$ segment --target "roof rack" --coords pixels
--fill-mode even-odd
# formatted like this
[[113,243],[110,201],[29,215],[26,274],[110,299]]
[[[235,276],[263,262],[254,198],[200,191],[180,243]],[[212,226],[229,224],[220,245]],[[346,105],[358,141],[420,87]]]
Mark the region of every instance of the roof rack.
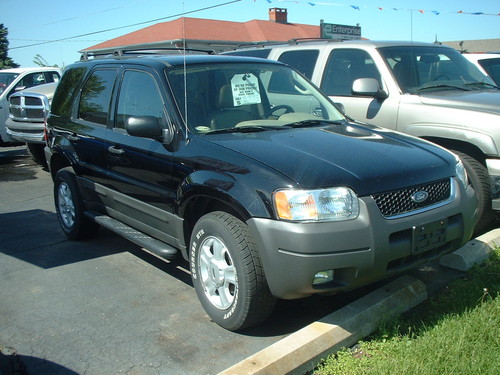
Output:
[[117,49],[112,52],[96,52],[86,51],[81,54],[80,61],[87,61],[91,59],[103,58],[122,57],[128,56],[153,55],[168,54],[173,51],[178,52],[181,54],[189,52],[205,53],[211,55],[218,54],[213,50],[209,50],[189,48],[177,47],[160,47],[156,48],[137,48],[129,49],[123,48]]
[[302,38],[295,38],[288,40],[289,45],[290,44],[294,44],[305,43],[313,41],[335,42],[341,42],[345,40],[346,39],[331,39],[316,37],[318,38],[312,37],[306,37]]

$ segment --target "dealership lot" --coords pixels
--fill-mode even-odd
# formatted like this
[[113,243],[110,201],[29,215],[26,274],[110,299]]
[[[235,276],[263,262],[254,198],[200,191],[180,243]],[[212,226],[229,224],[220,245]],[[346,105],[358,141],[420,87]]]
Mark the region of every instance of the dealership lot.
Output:
[[360,295],[367,293],[369,289],[337,297],[318,297],[294,301],[280,301],[271,319],[257,328],[238,333],[226,331],[210,321],[199,303],[192,285],[187,263],[182,261],[166,262],[140,250],[137,246],[103,229],[95,239],[82,242],[69,242],[61,231],[55,215],[50,174],[29,159],[24,147],[0,149],[0,354],[0,364],[8,357],[30,373],[70,374],[75,373],[97,374],[110,373],[150,374],[157,373],[193,374],[216,374],[274,343],[298,329],[346,304]]

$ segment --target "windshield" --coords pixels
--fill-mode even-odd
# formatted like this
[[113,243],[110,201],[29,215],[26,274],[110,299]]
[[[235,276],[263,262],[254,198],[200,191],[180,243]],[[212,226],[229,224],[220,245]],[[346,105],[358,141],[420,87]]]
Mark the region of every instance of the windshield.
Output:
[[11,73],[0,73],[0,96],[4,91],[15,79],[18,75],[19,74]]
[[225,63],[187,66],[185,71],[181,68],[175,68],[167,71],[168,80],[180,112],[190,131],[201,134],[241,128],[265,130],[277,129],[292,124],[309,122],[317,124],[319,120],[338,121],[344,119],[343,115],[337,110],[329,99],[322,94],[304,78],[289,67],[275,64],[245,63]]
[[399,85],[402,92],[414,94],[437,89],[451,89],[468,90],[490,88],[495,84],[490,78],[485,75],[475,66],[467,60],[457,51],[450,48],[444,48],[429,46],[409,46],[405,47],[386,47],[378,49],[391,70]]

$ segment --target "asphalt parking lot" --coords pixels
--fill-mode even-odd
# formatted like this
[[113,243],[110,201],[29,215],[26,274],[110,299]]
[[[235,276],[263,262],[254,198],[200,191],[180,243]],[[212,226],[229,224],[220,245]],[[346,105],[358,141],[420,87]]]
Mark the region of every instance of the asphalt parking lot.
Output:
[[489,232],[470,241],[458,251],[400,277],[385,281],[351,293],[328,297],[318,296],[296,301],[279,301],[272,317],[261,326],[238,333],[226,331],[210,321],[199,303],[192,285],[187,263],[181,260],[166,262],[140,249],[135,245],[104,229],[92,240],[77,242],[68,241],[60,229],[55,215],[50,175],[30,159],[23,147],[0,149],[0,375],[53,374],[145,374],[270,374],[285,373],[302,374],[311,369],[324,354],[342,346],[349,346],[370,333],[379,318],[388,312],[399,313],[413,307],[463,273],[462,266],[484,260],[490,248],[500,242],[500,229],[496,222]]
[[31,161],[23,147],[0,149],[0,357],[15,359],[18,374],[195,374],[216,374],[367,293],[370,289],[335,297],[316,297],[294,301],[280,301],[271,319],[259,327],[239,333],[226,331],[210,321],[197,299],[186,263],[182,261],[166,262],[141,250],[137,246],[106,230],[101,230],[95,239],[82,242],[68,241],[60,229],[54,211],[50,174]]

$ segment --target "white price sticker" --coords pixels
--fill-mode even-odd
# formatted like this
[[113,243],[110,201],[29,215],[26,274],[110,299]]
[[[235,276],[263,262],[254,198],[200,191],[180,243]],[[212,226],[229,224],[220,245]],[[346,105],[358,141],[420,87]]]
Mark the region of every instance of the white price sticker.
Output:
[[251,104],[256,104],[261,103],[260,91],[259,90],[258,79],[253,74],[249,73],[250,74],[238,74],[234,76],[231,80],[231,84],[233,96],[233,102],[234,106],[239,106]]

